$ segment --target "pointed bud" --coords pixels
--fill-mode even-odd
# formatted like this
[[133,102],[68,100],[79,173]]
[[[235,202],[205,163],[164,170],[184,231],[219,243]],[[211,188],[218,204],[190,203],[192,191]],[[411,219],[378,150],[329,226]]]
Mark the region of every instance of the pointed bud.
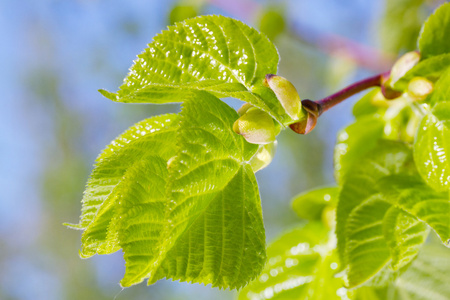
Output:
[[427,96],[433,92],[434,87],[432,82],[425,78],[421,77],[414,77],[409,83],[407,88],[407,92],[410,97],[414,100],[418,101],[422,101],[426,99]]
[[298,93],[293,84],[283,77],[276,75],[271,74],[267,74],[265,80],[265,85],[269,87],[273,91],[283,107],[287,114],[294,120],[299,120],[302,115],[302,107],[301,100]]
[[412,51],[405,54],[398,59],[394,64],[391,70],[390,75],[390,84],[392,87],[395,82],[396,82],[402,77],[419,62],[420,58],[420,53],[416,51]]
[[263,145],[260,145],[258,150],[255,155],[251,158],[249,162],[252,168],[252,169],[255,173],[269,165],[273,158],[275,154],[277,146],[277,141],[273,141],[275,142]]
[[233,130],[237,133],[243,136],[249,143],[258,144],[267,144],[275,141],[276,136],[280,130],[275,124],[271,116],[265,112],[259,109],[252,107],[247,110],[233,125]]

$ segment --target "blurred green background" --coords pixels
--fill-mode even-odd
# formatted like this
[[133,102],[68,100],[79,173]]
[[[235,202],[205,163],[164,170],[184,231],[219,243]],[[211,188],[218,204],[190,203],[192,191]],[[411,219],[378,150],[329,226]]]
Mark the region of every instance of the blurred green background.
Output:
[[[150,287],[143,284],[122,290],[118,284],[124,272],[124,262],[120,253],[83,260],[78,257],[81,233],[61,226],[63,222],[77,222],[80,213],[82,193],[96,156],[105,145],[132,124],[149,116],[179,109],[179,105],[126,105],[103,99],[96,89],[116,91],[136,55],[141,52],[152,37],[171,23],[202,14],[220,14],[237,18],[267,34],[277,46],[281,57],[278,73],[294,83],[302,98],[319,99],[360,78],[386,70],[398,54],[415,49],[417,35],[421,24],[433,8],[444,1],[408,0],[365,1],[361,0],[302,0],[266,1],[244,0],[177,1],[147,0],[111,1],[101,0],[0,0],[0,69],[1,102],[0,117],[0,187],[2,191],[0,202],[0,299],[234,299],[236,291],[222,291],[199,285],[162,281]],[[287,130],[279,136],[278,153],[269,167],[257,173],[261,194],[264,218],[268,242],[285,230],[301,222],[290,208],[290,198],[308,189],[334,183],[332,163],[333,147],[338,129],[351,122],[351,106],[357,98],[352,98],[325,114],[312,134],[301,136]]]

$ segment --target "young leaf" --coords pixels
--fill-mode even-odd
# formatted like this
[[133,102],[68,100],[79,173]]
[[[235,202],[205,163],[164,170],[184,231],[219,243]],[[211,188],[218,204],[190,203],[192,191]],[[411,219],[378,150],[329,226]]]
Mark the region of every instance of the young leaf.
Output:
[[436,9],[436,10],[428,19],[424,24],[418,41],[419,49],[421,53],[423,59],[433,56],[450,52],[450,3],[445,3]]
[[344,179],[337,207],[337,226],[336,231],[338,239],[338,248],[340,255],[342,261],[346,264],[345,255],[347,239],[346,229],[348,216],[354,208],[355,208],[365,199],[377,193],[376,182],[381,178],[392,173],[396,173],[412,164],[412,158],[409,149],[402,143],[386,141],[382,141],[357,164],[352,169]]
[[372,115],[376,113],[380,109],[372,104],[372,100],[376,94],[380,92],[380,88],[373,88],[354,104],[352,111],[353,115],[356,119],[363,117],[367,115]]
[[323,211],[327,206],[336,207],[339,190],[339,187],[326,187],[324,188],[320,188],[310,191],[301,194],[295,197],[292,203],[292,207],[299,217],[304,219],[311,220],[321,220]]
[[178,126],[178,117],[174,115],[165,115],[147,119],[138,123],[129,129],[110,144],[98,157],[96,166],[91,175],[82,201],[83,207],[79,225],[68,225],[73,228],[85,230],[82,237],[82,248],[79,254],[83,257],[89,257],[95,254],[107,254],[118,250],[115,228],[111,222],[115,214],[115,206],[117,202],[117,197],[122,193],[121,184],[127,180],[124,176],[133,165],[149,155],[157,155],[167,160],[175,154],[174,143]]
[[417,165],[418,170],[422,176],[430,186],[437,190],[448,190],[450,182],[450,163],[449,159],[450,149],[450,121],[450,102],[438,104],[423,120],[420,125],[414,147],[414,155]]
[[378,140],[383,137],[385,122],[381,119],[370,115],[358,118],[356,122],[339,131],[336,144],[334,150],[334,162],[335,178],[338,183],[342,181],[342,179],[354,163],[358,163],[361,158],[369,151],[376,146]]
[[400,143],[384,141],[357,164],[351,168],[344,179],[337,210],[337,226],[338,248],[345,266],[347,266],[348,283],[351,288],[372,280],[372,284],[384,284],[386,279],[391,279],[395,274],[390,269],[394,271],[406,266],[416,255],[427,234],[427,229],[421,222],[427,223],[442,239],[445,244],[450,236],[450,221],[448,217],[450,210],[450,202],[447,194],[437,193],[427,187],[415,173],[410,150]]
[[409,71],[393,85],[394,89],[402,91],[406,89],[410,80],[418,76],[424,77],[434,82],[440,77],[442,73],[446,71],[450,66],[450,53],[446,53],[431,57],[427,59],[421,61]]
[[450,286],[448,283],[450,279],[448,270],[450,269],[450,257],[448,249],[434,245],[426,245],[416,260],[412,264],[405,273],[396,280],[394,284],[394,288],[390,288],[396,292],[389,294],[393,295],[387,300],[399,299],[396,297],[401,297],[401,299],[408,299],[419,300],[436,299],[443,300],[450,299]]
[[379,180],[378,187],[383,193],[385,200],[418,219],[428,224],[437,234],[441,239],[444,244],[448,246],[450,238],[450,218],[448,217],[450,213],[450,200],[448,192],[437,192],[433,190],[428,186],[422,182],[418,176],[392,175]]
[[424,244],[429,232],[428,228],[425,223],[422,222],[404,211],[392,206],[388,211],[384,217],[383,224],[384,237],[390,250],[391,261],[391,265],[394,270],[398,270],[410,263],[415,258],[419,251],[422,244]]
[[342,295],[338,295],[335,291],[342,287],[343,283],[342,279],[333,277],[338,268],[338,260],[336,254],[332,252],[333,248],[333,244],[327,245],[327,241],[329,236],[329,232],[323,224],[316,222],[312,222],[301,228],[292,231],[283,235],[269,246],[267,250],[268,254],[268,261],[261,275],[241,290],[238,299],[241,300],[265,299],[280,300],[303,299],[333,299],[340,300]]
[[[177,140],[178,152],[174,159],[169,162],[168,182],[166,189],[167,206],[164,218],[166,225],[163,230],[155,235],[156,241],[150,249],[137,243],[124,250],[128,266],[133,266],[127,270],[121,284],[127,286],[138,283],[148,276],[150,284],[162,278],[209,284],[223,288],[239,288],[258,274],[262,268],[265,260],[265,240],[263,223],[257,184],[248,161],[256,153],[258,146],[249,144],[240,136],[233,132],[231,125],[238,116],[236,112],[211,94],[205,92],[196,94],[199,96],[185,102],[181,114],[181,120]],[[140,220],[137,227],[149,220],[147,216],[133,216],[133,220]],[[137,240],[142,236],[137,232],[129,232],[134,236],[130,240]]]
[[386,241],[383,235],[383,220],[387,212],[391,206],[387,203],[383,201],[381,196],[375,194],[365,200],[350,212],[346,224],[346,237],[345,260],[348,267],[347,277],[349,287],[355,287],[365,282],[374,277],[384,269],[390,262],[390,251]]
[[182,102],[188,98],[190,94],[200,91],[207,91],[219,97],[233,97],[250,103],[268,113],[281,123],[291,119],[284,112],[282,106],[274,95],[266,96],[257,89],[268,90],[262,86],[266,74],[276,74],[278,60],[278,54],[274,45],[263,35],[239,21],[221,16],[201,16],[178,23],[155,37],[152,43],[138,56],[118,92],[112,93],[103,90],[99,91],[106,97],[114,101],[125,102],[154,103]]

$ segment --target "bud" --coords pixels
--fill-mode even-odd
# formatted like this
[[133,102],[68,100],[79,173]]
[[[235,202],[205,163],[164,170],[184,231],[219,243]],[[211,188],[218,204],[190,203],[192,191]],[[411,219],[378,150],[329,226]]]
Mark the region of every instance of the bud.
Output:
[[370,100],[370,102],[372,105],[376,107],[387,108],[391,105],[391,101],[388,101],[384,96],[380,89]]
[[283,107],[286,113],[294,120],[299,120],[302,115],[302,107],[301,100],[296,89],[293,84],[283,77],[276,75],[271,74],[267,74],[265,78],[265,85],[269,87],[273,91]]
[[396,82],[402,77],[419,62],[420,58],[420,53],[416,51],[412,51],[405,54],[398,59],[394,64],[391,70],[390,75],[390,84],[392,87],[395,82]]
[[277,146],[277,141],[268,144],[262,145],[260,145],[255,155],[251,158],[249,162],[251,166],[253,171],[256,172],[264,168],[269,165],[273,158],[275,154]]
[[249,143],[258,144],[267,144],[275,141],[276,136],[280,130],[275,124],[271,116],[265,112],[257,108],[253,107],[247,110],[239,119],[237,119],[233,125],[233,130],[237,133],[243,136]]
[[407,88],[407,92],[410,97],[414,100],[418,101],[422,101],[425,100],[427,96],[433,92],[434,87],[432,82],[425,78],[421,77],[414,77],[409,83]]
[[318,117],[322,114],[322,109],[321,105],[311,100],[306,99],[302,101],[303,107],[307,114],[298,122],[288,125],[295,132],[301,134],[307,134],[313,130],[316,126]]
[[239,115],[240,116],[244,115],[247,111],[249,109],[253,107],[250,103],[244,103],[237,111],[237,112]]

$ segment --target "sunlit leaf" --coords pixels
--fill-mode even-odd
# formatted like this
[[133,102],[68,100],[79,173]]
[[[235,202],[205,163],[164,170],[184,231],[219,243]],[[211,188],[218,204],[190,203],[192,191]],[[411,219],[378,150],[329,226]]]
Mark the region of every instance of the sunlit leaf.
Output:
[[448,270],[450,267],[450,253],[447,249],[433,245],[425,245],[418,256],[407,270],[388,286],[383,288],[363,287],[357,289],[350,299],[359,300],[427,300],[432,299],[445,300],[450,299],[450,287],[448,284],[450,277]]
[[280,300],[313,299],[342,299],[337,290],[341,289],[341,293],[346,293],[345,289],[342,289],[343,283],[342,279],[334,276],[339,266],[337,256],[333,251],[334,245],[328,241],[329,233],[324,225],[318,223],[310,223],[302,228],[296,229],[283,235],[268,247],[268,261],[261,275],[240,291],[239,300],[257,300],[267,299]]
[[383,137],[385,123],[382,119],[370,116],[367,116],[358,118],[357,121],[350,125],[339,131],[334,151],[334,162],[335,178],[337,182],[341,182],[343,178],[353,164],[358,163],[362,157],[376,145],[379,139]]
[[406,89],[410,80],[417,76],[424,77],[434,82],[450,67],[450,53],[446,53],[431,57],[427,59],[421,61],[415,66],[410,70],[401,78],[394,84],[394,88],[401,91]]
[[324,188],[320,188],[310,191],[301,194],[295,197],[292,203],[293,208],[296,213],[301,218],[309,220],[321,220],[323,211],[327,206],[336,207],[339,190],[339,187],[326,187]]
[[415,172],[410,149],[400,143],[384,141],[371,151],[360,163],[353,166],[345,177],[339,199],[337,211],[337,226],[338,248],[344,264],[347,268],[348,286],[353,287],[369,282],[374,285],[380,285],[385,284],[397,276],[396,271],[408,265],[416,256],[428,233],[428,229],[422,222],[427,223],[441,238],[445,244],[450,236],[450,202],[447,193],[437,193],[426,186]]
[[[203,283],[224,288],[239,288],[258,274],[264,265],[265,257],[265,240],[259,196],[255,178],[248,161],[256,152],[259,147],[247,143],[242,137],[234,133],[231,127],[232,121],[237,118],[237,113],[212,95],[204,92],[203,97],[186,101],[183,107],[177,141],[178,154],[168,164],[168,183],[166,189],[168,200],[164,220],[148,216],[143,209],[139,211],[139,216],[132,216],[136,226],[141,226],[147,222],[166,222],[165,230],[154,235],[158,240],[148,247],[141,243],[132,243],[124,250],[127,266],[131,266],[126,272],[121,284],[127,286],[138,283],[148,277],[150,284],[161,278]],[[132,241],[141,239],[142,233],[131,231],[125,235]],[[145,194],[137,198],[145,199]],[[124,219],[124,225],[129,223]]]
[[175,139],[178,126],[178,117],[174,115],[164,115],[147,119],[134,125],[115,140],[99,155],[96,166],[91,175],[82,201],[83,207],[79,225],[68,225],[74,228],[85,230],[82,237],[82,249],[80,253],[81,257],[88,257],[97,254],[106,254],[119,250],[115,232],[107,232],[115,213],[114,208],[121,191],[121,184],[127,180],[123,177],[131,167],[136,163],[150,155],[159,156],[167,160],[175,154]]
[[358,118],[374,114],[380,109],[372,104],[372,100],[375,95],[380,92],[380,88],[373,88],[368,92],[360,99],[356,102],[353,106],[352,112],[355,118]]
[[[281,123],[292,121],[284,112],[276,97],[264,88],[263,83],[266,74],[276,74],[278,61],[278,53],[273,44],[263,35],[239,21],[220,16],[200,16],[171,26],[165,31],[155,37],[153,41],[135,61],[118,92],[112,93],[102,90],[102,94],[113,101],[126,102],[153,103],[181,102],[187,99],[190,94],[200,91],[208,91],[219,97],[233,97],[248,102],[265,111]],[[268,97],[263,93],[270,93]]]
[[414,156],[419,172],[429,185],[438,190],[448,190],[450,183],[450,161],[449,157],[450,153],[450,102],[443,102],[435,105],[433,109],[423,119],[419,127],[414,147]]
[[436,9],[436,10],[428,19],[424,24],[418,41],[419,49],[421,53],[422,58],[425,59],[429,57],[441,54],[450,53],[450,3],[445,3]]

